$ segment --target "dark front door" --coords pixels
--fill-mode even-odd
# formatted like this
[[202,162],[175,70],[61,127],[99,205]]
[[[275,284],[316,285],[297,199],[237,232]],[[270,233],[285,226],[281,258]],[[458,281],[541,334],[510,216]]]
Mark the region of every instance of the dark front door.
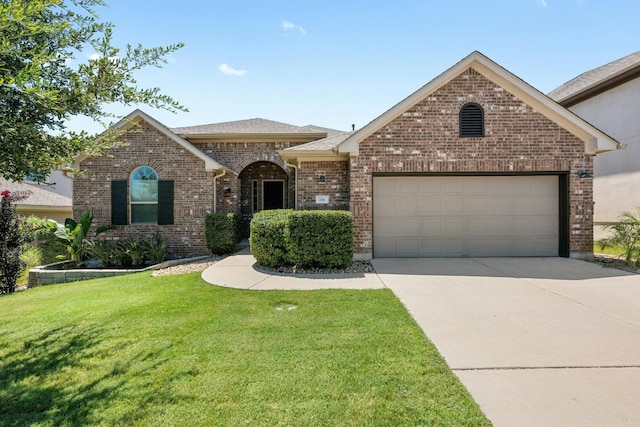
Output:
[[274,209],[284,209],[284,181],[263,181],[263,210]]

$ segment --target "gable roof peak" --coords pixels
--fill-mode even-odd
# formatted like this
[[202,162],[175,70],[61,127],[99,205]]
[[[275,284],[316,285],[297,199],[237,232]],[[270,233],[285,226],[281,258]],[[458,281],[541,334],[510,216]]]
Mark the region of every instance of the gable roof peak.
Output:
[[479,51],[473,51],[451,67],[365,126],[354,133],[337,146],[337,151],[342,152],[348,152],[352,155],[357,155],[359,143],[388,124],[404,112],[469,69],[472,68],[484,77],[498,85],[523,101],[533,108],[575,135],[585,143],[585,152],[591,154],[618,149],[620,146],[618,142],[557,103],[529,84],[490,59]]
[[[111,127],[114,129],[121,130],[125,130],[135,125],[138,121],[143,121],[147,123],[169,139],[176,143],[198,158],[204,161],[205,166],[205,170],[209,171],[225,169],[229,169],[207,155],[187,141],[175,133],[163,124],[147,114],[140,109],[136,109],[129,114],[117,123]],[[82,161],[87,155],[82,155],[77,158],[77,161]]]

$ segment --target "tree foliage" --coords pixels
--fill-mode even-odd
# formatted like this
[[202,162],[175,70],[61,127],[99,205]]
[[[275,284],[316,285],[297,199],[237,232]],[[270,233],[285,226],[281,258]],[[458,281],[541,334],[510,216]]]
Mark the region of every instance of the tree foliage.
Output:
[[166,62],[166,56],[183,46],[179,43],[164,47],[147,48],[129,45],[124,50],[114,46],[112,41],[114,25],[109,22],[101,22],[95,9],[106,4],[101,0],[0,0],[0,148],[0,172],[5,179],[22,180],[28,174],[43,178],[53,169],[71,163],[79,153],[95,155],[116,143],[117,135],[103,133],[100,137],[83,132],[72,132],[67,129],[65,123],[74,116],[86,116],[105,125],[115,117],[104,110],[107,104],[143,104],[172,111],[187,110],[170,97],[161,93],[159,88],[139,88],[134,77],[136,71],[149,66],[159,67]]

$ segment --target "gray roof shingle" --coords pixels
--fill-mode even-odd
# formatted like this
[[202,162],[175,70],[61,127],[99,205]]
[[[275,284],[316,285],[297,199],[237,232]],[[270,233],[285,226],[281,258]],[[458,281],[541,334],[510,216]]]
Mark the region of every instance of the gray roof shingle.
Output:
[[326,133],[328,138],[329,137],[344,134],[345,132],[341,130],[339,130],[328,128],[312,125],[307,125],[302,127],[302,129],[308,129],[314,132],[321,133]]
[[18,183],[5,180],[0,178],[0,191],[8,190],[12,192],[25,191],[30,191],[31,193],[27,198],[17,202],[18,205],[22,204],[38,206],[49,206],[72,207],[72,199],[41,188],[36,184]]
[[348,138],[354,132],[346,132],[348,133],[343,133],[332,136],[297,146],[285,149],[284,151],[327,151],[331,150],[336,147],[342,142]]
[[[200,134],[204,135],[211,134],[296,134],[327,133],[331,129],[322,128],[310,125],[302,127],[255,117],[254,119],[241,120],[184,127],[171,128],[172,132],[182,135],[191,135]],[[339,131],[331,130],[332,132],[341,132]]]
[[640,51],[638,51],[619,59],[583,73],[560,86],[549,93],[548,96],[557,102],[561,102],[582,92],[588,89],[601,84],[623,73],[640,66]]

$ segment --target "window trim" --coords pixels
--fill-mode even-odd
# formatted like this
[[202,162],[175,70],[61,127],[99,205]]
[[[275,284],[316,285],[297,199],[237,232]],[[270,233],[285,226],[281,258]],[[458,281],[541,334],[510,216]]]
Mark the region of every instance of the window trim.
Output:
[[[157,189],[156,194],[156,201],[135,201],[132,199],[134,175],[140,170],[146,168],[151,170],[155,176],[155,179],[150,179],[149,181],[155,181],[159,187],[159,178],[158,174],[156,170],[150,166],[146,165],[142,165],[135,168],[131,173],[129,177],[129,188],[130,190],[128,196],[128,206],[130,222],[131,225],[143,225],[156,224],[158,223],[159,189]],[[133,205],[156,205],[156,217],[154,221],[144,222],[134,222],[133,217]]]
[[[111,224],[128,226],[131,225],[148,225],[151,223],[131,223],[129,219],[130,212],[129,193],[129,188],[130,180],[111,180]],[[158,180],[158,197],[157,220],[156,225],[173,225],[175,217],[174,214],[175,184],[173,180]]]
[[252,204],[252,212],[255,213],[259,211],[259,207],[258,202],[259,201],[258,180],[253,179],[251,184],[252,186],[251,202]]

